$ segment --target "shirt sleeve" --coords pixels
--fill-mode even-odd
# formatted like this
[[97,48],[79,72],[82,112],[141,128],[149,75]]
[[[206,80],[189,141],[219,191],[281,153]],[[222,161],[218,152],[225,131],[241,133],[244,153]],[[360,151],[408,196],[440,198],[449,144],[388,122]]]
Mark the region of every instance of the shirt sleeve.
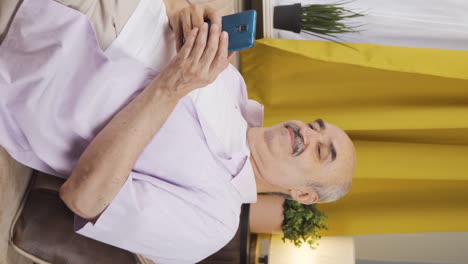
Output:
[[[132,172],[115,198],[94,223],[88,221],[75,215],[75,231],[80,234],[91,238],[144,256],[159,264],[186,263],[195,263],[216,252],[230,241],[236,232],[238,225],[238,216],[235,225],[218,217],[215,212],[211,212],[202,206],[193,202],[197,200],[193,190],[188,190],[137,172]],[[158,185],[154,184],[153,180],[158,181]],[[150,181],[144,179],[151,178]]]

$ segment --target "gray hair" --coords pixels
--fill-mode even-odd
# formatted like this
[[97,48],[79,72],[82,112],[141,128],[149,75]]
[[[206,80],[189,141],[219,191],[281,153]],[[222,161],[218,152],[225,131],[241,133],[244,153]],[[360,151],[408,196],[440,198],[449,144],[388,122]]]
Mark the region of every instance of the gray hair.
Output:
[[[348,192],[351,187],[351,182],[345,184],[339,185],[321,185],[312,183],[312,184],[308,185],[313,188],[317,193],[319,197],[317,203],[324,203],[336,201],[342,197]],[[279,192],[262,192],[261,194],[277,195],[286,199],[293,200],[291,196],[287,194]]]
[[351,187],[352,183],[350,181],[349,183],[341,184],[335,184],[325,185],[317,184],[313,183],[309,185],[311,187],[316,191],[319,197],[317,203],[324,203],[336,201],[342,197],[347,194]]

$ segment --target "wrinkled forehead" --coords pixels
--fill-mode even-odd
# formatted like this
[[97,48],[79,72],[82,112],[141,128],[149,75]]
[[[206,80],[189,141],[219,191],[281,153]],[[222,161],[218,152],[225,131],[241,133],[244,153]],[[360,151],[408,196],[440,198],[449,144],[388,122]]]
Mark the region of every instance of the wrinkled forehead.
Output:
[[354,173],[356,162],[356,153],[354,145],[349,136],[342,129],[337,126],[330,123],[324,122],[325,129],[323,131],[324,135],[328,136],[333,144],[336,152],[336,157],[335,161],[331,163],[327,170],[331,174],[331,178],[335,178],[339,181],[350,181]]
[[[342,151],[353,153],[354,151],[354,145],[347,133],[344,130],[337,126],[333,124],[327,122],[323,122],[323,129],[324,134],[330,137],[333,142],[341,148],[343,149]],[[320,120],[316,122],[320,123]]]

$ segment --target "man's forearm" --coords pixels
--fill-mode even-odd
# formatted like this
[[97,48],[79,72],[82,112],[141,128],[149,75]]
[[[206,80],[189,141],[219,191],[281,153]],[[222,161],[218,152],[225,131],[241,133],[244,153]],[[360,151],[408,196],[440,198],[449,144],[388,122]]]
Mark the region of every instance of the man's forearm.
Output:
[[172,93],[170,89],[165,89],[166,83],[156,79],[124,108],[112,118],[110,122],[100,131],[83,153],[71,175],[60,190],[60,196],[70,209],[80,216],[91,219],[97,216],[108,206],[127,178],[137,159],[151,139],[161,127],[176,105],[180,97]]

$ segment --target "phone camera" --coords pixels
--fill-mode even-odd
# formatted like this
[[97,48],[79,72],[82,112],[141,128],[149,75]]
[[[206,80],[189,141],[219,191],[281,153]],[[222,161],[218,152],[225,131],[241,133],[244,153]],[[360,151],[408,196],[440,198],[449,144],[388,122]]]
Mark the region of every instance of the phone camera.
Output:
[[247,30],[247,25],[245,24],[244,24],[237,26],[236,29],[237,32],[246,32]]

